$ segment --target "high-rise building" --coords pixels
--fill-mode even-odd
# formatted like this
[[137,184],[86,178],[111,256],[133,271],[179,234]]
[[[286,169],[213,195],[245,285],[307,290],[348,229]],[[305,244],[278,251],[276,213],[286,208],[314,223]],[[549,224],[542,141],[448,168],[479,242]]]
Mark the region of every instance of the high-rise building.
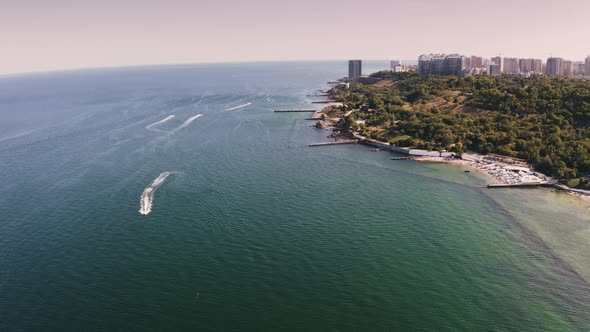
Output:
[[563,60],[562,58],[552,57],[551,57],[547,59],[546,70],[546,74],[549,75],[557,76],[562,75],[564,71],[563,68],[563,63],[562,65]]
[[491,76],[498,76],[501,74],[500,65],[495,63],[493,63],[489,65],[488,70],[488,74]]
[[457,54],[445,56],[444,54],[424,54],[419,57],[418,63],[418,69],[420,76],[429,75],[455,75],[460,76],[465,73],[466,65],[465,57]]
[[573,63],[573,75],[576,76],[583,76],[585,72],[585,63],[581,61],[577,61]]
[[520,72],[524,73],[528,73],[532,71],[532,60],[534,59],[519,59],[519,66]]
[[531,59],[532,61],[532,72],[539,74],[543,73],[543,63],[541,59]]
[[444,64],[445,54],[424,54],[419,57],[418,62],[418,71],[420,76],[429,75],[444,75]]
[[573,76],[573,62],[568,60],[564,60],[566,61],[563,61],[563,71],[561,74],[561,75],[569,77]]
[[401,66],[401,64],[400,60],[391,60],[390,63],[390,67],[391,69],[395,69],[395,67],[400,66]]
[[493,57],[492,56],[491,61],[494,63],[500,66],[500,67],[501,72],[503,68],[502,63],[502,58],[499,56],[495,56],[497,57]]
[[519,59],[515,58],[505,58],[507,57],[503,58],[503,73],[510,74],[515,74],[519,72],[520,71],[519,64]]
[[348,75],[349,79],[354,79],[360,77],[362,74],[362,61],[360,60],[349,60],[349,66]]
[[542,73],[542,60],[540,59],[536,59],[530,58],[528,59],[519,59],[519,68],[520,72],[525,73]]
[[590,76],[590,56],[588,56],[585,60],[585,66],[584,75],[586,76]]
[[483,68],[483,58],[478,56],[471,56],[470,58],[471,68]]
[[471,58],[467,57],[465,57],[465,67],[467,71],[468,69],[469,71],[474,68],[472,66],[471,63]]
[[453,75],[460,76],[464,74],[465,68],[465,57],[461,55],[457,54],[453,54],[447,56],[444,61],[444,75]]

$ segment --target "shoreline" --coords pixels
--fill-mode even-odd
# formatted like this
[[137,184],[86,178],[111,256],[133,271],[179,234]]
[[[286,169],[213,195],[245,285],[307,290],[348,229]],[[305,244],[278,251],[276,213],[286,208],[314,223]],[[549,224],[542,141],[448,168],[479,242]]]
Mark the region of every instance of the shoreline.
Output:
[[460,160],[448,155],[442,156],[436,156],[436,151],[414,150],[426,153],[419,155],[415,155],[411,153],[412,149],[393,146],[387,143],[374,140],[370,140],[356,134],[351,135],[359,140],[359,144],[375,147],[382,151],[391,152],[407,155],[409,160],[427,163],[443,163],[452,164],[465,167],[475,171],[488,179],[494,180],[497,183],[488,183],[488,185],[511,185],[517,188],[521,183],[523,188],[532,185],[536,185],[560,191],[585,201],[590,202],[590,192],[568,187],[543,174],[533,171],[529,166],[525,167],[512,165],[497,161],[486,160],[484,155],[473,153],[464,153]]
[[[360,144],[371,146],[377,149],[407,155],[402,159],[410,159],[421,162],[451,163],[472,169],[482,174],[488,179],[493,179],[492,183],[488,183],[488,187],[531,187],[540,186],[553,188],[590,202],[590,190],[567,187],[559,182],[567,183],[576,187],[576,183],[565,182],[570,179],[561,180],[552,178],[534,170],[528,160],[507,156],[514,153],[507,153],[503,155],[494,154],[480,155],[470,153],[464,153],[461,159],[453,159],[454,153],[444,150],[438,151],[422,150],[410,147],[401,147],[372,139],[372,135],[362,136],[351,127],[352,131],[342,134],[358,139]],[[327,96],[326,102],[332,101],[345,103],[352,102],[348,108],[342,108],[338,115],[342,119],[346,119],[352,112],[359,112],[359,119],[363,120],[363,112],[369,113],[369,105],[362,105],[356,100],[351,100],[346,90],[350,88],[346,79],[341,79],[339,84],[346,84],[346,89],[337,89],[333,87],[320,91]],[[384,85],[388,85],[391,77],[376,75],[373,82],[360,82],[367,86],[373,84],[377,87],[375,91],[382,91],[378,89]],[[555,171],[555,167],[548,167],[547,172],[554,174],[564,174]],[[404,107],[414,105],[412,101],[405,101]],[[355,91],[361,94],[366,94],[371,89]],[[372,129],[384,129],[375,124]],[[448,150],[450,145],[444,145]],[[388,83],[380,85],[376,83]],[[321,112],[327,112],[324,108]],[[453,109],[457,108],[456,104]]]
[[[479,174],[482,174],[485,178],[496,181],[499,183],[505,183],[501,177],[495,176],[488,171],[483,164],[471,161],[460,159],[437,157],[417,157],[409,159],[417,162],[430,163],[452,164],[473,170]],[[590,194],[575,191],[576,189],[557,184],[545,186],[545,188],[550,188],[556,191],[564,192],[564,193],[577,198],[583,201],[590,202]]]
[[[590,191],[586,191],[568,187],[545,175],[534,171],[530,165],[517,167],[502,162],[485,160],[485,156],[477,153],[464,153],[461,159],[454,158],[446,153],[444,154],[439,152],[439,156],[435,156],[437,151],[429,151],[415,150],[421,151],[418,155],[414,155],[411,148],[401,148],[389,145],[388,143],[370,140],[352,132],[351,136],[358,139],[358,143],[370,146],[376,147],[381,150],[399,153],[408,155],[408,159],[419,162],[434,163],[446,163],[464,167],[473,170],[482,175],[486,178],[496,182],[495,184],[506,185],[537,185],[564,192],[583,201],[590,202]],[[342,106],[342,102],[331,100],[328,104],[321,108],[317,113],[327,115],[325,111],[328,107],[335,106]],[[355,111],[351,109],[346,116]],[[494,183],[488,183],[488,185],[494,185]],[[329,90],[324,91],[329,94]],[[329,119],[333,121],[337,119]]]

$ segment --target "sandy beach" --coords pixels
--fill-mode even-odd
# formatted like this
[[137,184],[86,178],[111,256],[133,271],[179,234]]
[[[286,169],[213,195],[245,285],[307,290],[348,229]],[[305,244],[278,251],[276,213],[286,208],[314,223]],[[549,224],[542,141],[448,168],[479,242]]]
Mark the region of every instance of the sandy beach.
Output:
[[[438,157],[416,157],[411,159],[419,162],[440,163],[448,163],[462,166],[479,173],[490,179],[491,183],[504,184],[532,183],[537,182],[551,183],[552,179],[542,174],[533,171],[532,169],[526,170],[524,168],[516,172],[513,166],[496,162],[483,162],[483,155],[471,153],[465,153],[461,159]],[[570,191],[564,186],[554,189],[559,190],[585,201],[590,202],[590,194],[580,192]]]
[[439,157],[429,157],[423,156],[425,157],[415,157],[411,159],[418,162],[433,163],[446,163],[458,165],[467,168],[471,171],[474,171],[480,174],[482,174],[486,177],[493,183],[502,183],[501,180],[487,172],[474,162],[460,159]]

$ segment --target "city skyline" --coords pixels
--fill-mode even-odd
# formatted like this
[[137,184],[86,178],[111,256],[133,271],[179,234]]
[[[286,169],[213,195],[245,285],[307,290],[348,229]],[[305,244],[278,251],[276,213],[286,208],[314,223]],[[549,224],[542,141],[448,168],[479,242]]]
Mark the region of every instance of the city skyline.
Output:
[[[539,74],[554,76],[564,76],[568,77],[579,76],[590,76],[590,55],[581,61],[574,61],[557,57],[549,57],[545,62],[541,59],[531,58],[494,57],[488,58],[473,55],[469,56],[459,54],[429,53],[431,54],[423,54],[418,57],[418,64],[416,68],[421,76],[428,75],[450,75],[463,76],[480,75],[482,74],[496,76],[501,73],[506,74],[532,75]],[[398,67],[391,67],[398,72]],[[392,64],[400,61],[391,61]]]
[[[101,2],[58,0],[50,3],[32,0],[4,4],[0,24],[0,42],[2,46],[0,74],[84,68],[111,67],[162,64],[308,60],[342,60],[356,58],[367,60],[408,59],[436,50],[449,54],[459,53],[472,55],[546,59],[552,57],[583,61],[590,52],[590,46],[580,42],[590,27],[590,21],[584,16],[590,9],[590,2],[579,0],[567,0],[557,3],[551,1],[499,0],[493,3],[461,0],[438,1],[426,0],[409,2],[369,0],[359,4],[328,0],[318,3],[308,0],[294,2],[261,0],[246,3],[238,0],[200,1],[173,0],[165,2],[160,0],[143,1],[131,0],[123,3],[107,0]],[[524,28],[530,32],[526,37],[513,37]]]

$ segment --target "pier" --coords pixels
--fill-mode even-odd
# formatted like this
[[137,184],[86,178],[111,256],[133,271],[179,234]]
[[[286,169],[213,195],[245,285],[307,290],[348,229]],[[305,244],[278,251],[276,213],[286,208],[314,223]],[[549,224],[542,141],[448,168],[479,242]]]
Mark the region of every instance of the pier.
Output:
[[341,140],[343,141],[326,142],[318,143],[314,143],[307,145],[310,147],[326,146],[333,145],[353,144],[357,144],[358,141],[356,140]]
[[317,111],[318,110],[312,109],[314,110],[310,109],[289,109],[285,110],[275,110],[272,112],[281,113],[313,113]]
[[525,187],[531,188],[533,187],[546,186],[550,184],[546,182],[522,182],[520,183],[516,183],[504,184],[498,183],[500,184],[488,184],[487,187],[490,188],[504,188],[521,187]]
[[410,160],[413,158],[409,157],[392,157],[391,160]]

